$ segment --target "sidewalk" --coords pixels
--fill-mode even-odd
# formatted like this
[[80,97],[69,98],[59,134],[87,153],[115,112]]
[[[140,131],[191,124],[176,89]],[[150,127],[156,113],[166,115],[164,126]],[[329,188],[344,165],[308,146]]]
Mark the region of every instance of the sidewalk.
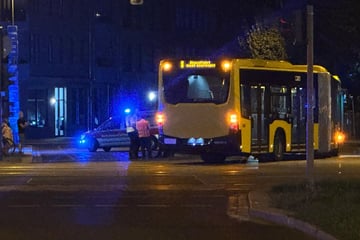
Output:
[[4,156],[3,154],[2,158],[2,162],[9,162],[28,163],[32,163],[33,157],[33,152],[32,145],[25,145],[23,149],[23,153],[21,154],[20,155],[17,148],[14,153]]
[[67,146],[71,147],[72,146],[76,146],[77,142],[76,143],[77,139],[76,137],[57,137],[53,138],[35,139],[27,139],[26,142],[27,145],[56,145]]
[[30,139],[26,140],[25,145],[23,149],[23,154],[19,154],[17,148],[14,153],[6,156],[2,156],[2,162],[7,162],[30,163],[34,162],[33,159],[36,158],[36,154],[39,154],[35,151],[33,151],[33,147],[40,146],[53,146],[72,147],[76,146],[76,140],[78,140],[74,137],[55,137],[57,138],[35,139]]
[[[268,193],[270,191],[271,185],[266,189],[258,189],[249,193],[248,198],[249,206],[248,213],[250,218],[261,219],[266,221],[275,223],[293,228],[303,232],[317,239],[324,240],[336,240],[335,237],[323,231],[316,226],[314,226],[306,222],[293,218],[290,213],[280,209],[275,208],[271,208],[270,199]],[[349,140],[340,147],[339,152],[340,155],[356,155],[360,154],[360,140]]]

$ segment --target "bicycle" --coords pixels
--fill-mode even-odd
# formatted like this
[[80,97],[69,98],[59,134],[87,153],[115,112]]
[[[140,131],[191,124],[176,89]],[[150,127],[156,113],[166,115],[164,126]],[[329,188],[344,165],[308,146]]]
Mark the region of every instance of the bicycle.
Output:
[[16,147],[12,139],[4,137],[3,138],[2,145],[2,149],[4,154],[13,154],[15,151]]

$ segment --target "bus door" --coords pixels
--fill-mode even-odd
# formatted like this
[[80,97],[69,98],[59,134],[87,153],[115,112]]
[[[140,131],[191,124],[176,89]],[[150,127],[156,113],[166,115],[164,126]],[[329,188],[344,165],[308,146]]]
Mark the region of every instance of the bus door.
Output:
[[306,102],[306,89],[301,87],[293,87],[291,90],[291,104],[292,112],[291,110],[292,122],[292,149],[295,150],[303,150],[307,147],[305,146],[306,140],[306,106],[305,108]]
[[251,112],[252,128],[251,132],[252,140],[252,145],[251,152],[259,153],[267,151],[268,147],[267,148],[268,142],[268,129],[266,115],[266,109],[265,105],[266,97],[265,93],[266,87],[262,85],[252,85],[251,88],[250,99],[251,97]]

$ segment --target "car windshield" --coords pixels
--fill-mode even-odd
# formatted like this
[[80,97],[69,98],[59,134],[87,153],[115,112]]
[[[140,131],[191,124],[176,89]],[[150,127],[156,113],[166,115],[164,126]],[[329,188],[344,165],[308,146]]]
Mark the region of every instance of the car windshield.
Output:
[[112,118],[111,118],[102,123],[97,129],[97,130],[101,130],[101,131],[105,130],[118,129],[124,128],[125,124],[123,118],[119,117],[114,117]]

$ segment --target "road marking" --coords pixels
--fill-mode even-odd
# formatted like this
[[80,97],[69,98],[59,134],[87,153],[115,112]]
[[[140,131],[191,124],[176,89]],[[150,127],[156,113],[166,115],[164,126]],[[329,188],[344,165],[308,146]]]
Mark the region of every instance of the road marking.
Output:
[[[87,205],[81,204],[56,204],[52,205],[49,205],[49,207],[60,208],[83,208],[87,207]],[[114,204],[96,204],[91,207],[104,208],[126,208],[130,206],[128,205],[120,204],[122,205]],[[135,206],[137,207],[144,208],[168,208],[171,206],[167,204],[139,204]],[[44,207],[38,204],[14,204],[12,205],[8,205],[9,208],[37,208]],[[215,207],[211,204],[182,204],[184,205],[180,205],[180,207],[189,208],[211,208]]]
[[54,204],[56,205],[51,205],[51,207],[58,208],[82,208],[86,206],[82,204]]
[[360,157],[360,155],[340,155],[339,158],[356,158]]
[[25,183],[29,184],[32,180],[32,178],[31,178]]
[[164,204],[140,204],[136,205],[137,207],[150,208],[166,208],[170,207],[170,205]]
[[8,205],[9,208],[37,208],[41,206],[38,204],[15,204],[13,205]]
[[250,183],[249,184],[243,183],[235,183],[232,185],[239,186],[252,186],[256,184]]
[[96,204],[95,207],[102,208],[124,208],[129,207],[128,205],[120,204],[121,205],[113,204]]
[[184,204],[182,205],[181,206],[181,207],[190,208],[211,208],[214,206],[210,204]]

